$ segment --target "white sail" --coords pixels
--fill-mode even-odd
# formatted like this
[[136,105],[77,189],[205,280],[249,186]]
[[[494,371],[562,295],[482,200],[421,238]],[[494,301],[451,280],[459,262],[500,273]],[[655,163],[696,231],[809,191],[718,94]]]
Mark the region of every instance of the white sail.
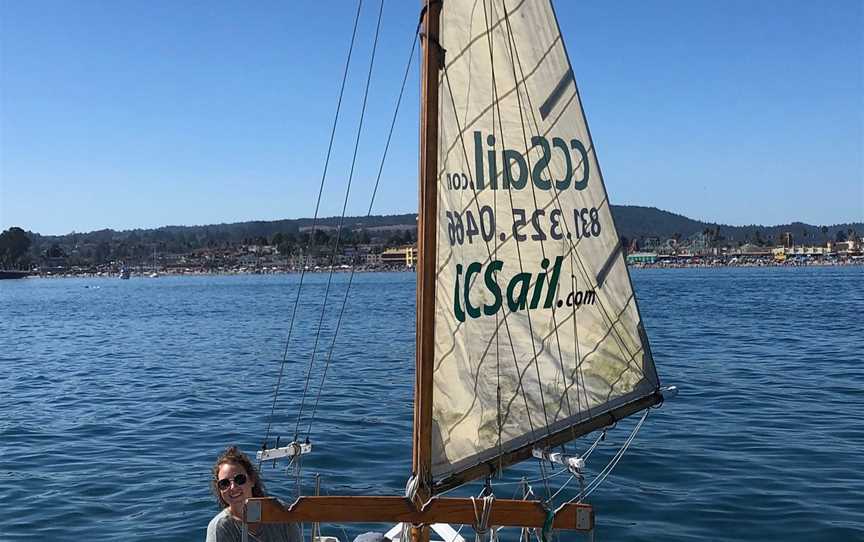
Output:
[[549,0],[447,1],[443,3],[440,40],[446,54],[440,76],[438,214],[432,454],[432,475],[437,480],[543,439],[611,409],[654,393],[659,385],[638,310],[570,64]]

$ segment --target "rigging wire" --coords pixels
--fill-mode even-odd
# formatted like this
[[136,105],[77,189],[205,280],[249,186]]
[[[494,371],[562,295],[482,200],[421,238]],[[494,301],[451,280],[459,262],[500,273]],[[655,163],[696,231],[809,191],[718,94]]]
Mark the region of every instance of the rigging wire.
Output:
[[[526,120],[523,116],[523,108],[516,69],[518,63],[523,82],[522,86],[534,124],[535,132],[539,133],[539,125],[536,121],[529,91],[519,58],[514,35],[506,5],[502,3],[503,13],[503,18],[507,31],[508,49],[513,79],[516,90],[517,105],[522,131],[523,145],[529,150],[526,126]],[[569,390],[572,385],[567,385],[567,373],[565,366],[555,306],[552,310],[553,330],[558,351],[557,360],[561,371],[564,387],[563,393],[567,407],[568,417],[572,418],[573,414]],[[578,329],[576,325],[576,306],[571,308],[574,324],[574,337],[576,353],[577,368],[580,367],[578,335]],[[530,182],[532,197],[535,209],[539,207],[535,184]],[[562,214],[557,187],[554,182],[549,183],[553,192],[555,201],[559,203],[558,209]],[[525,156],[528,170],[532,170],[530,152],[526,151]],[[552,176],[550,164],[547,160],[545,165],[546,173],[552,181]],[[541,237],[539,241],[542,256],[546,257],[544,241]],[[577,383],[577,413],[581,414],[578,393],[579,389]],[[569,228],[565,220],[564,229],[569,234]],[[571,434],[576,437],[575,432],[571,426]],[[575,284],[571,290],[575,292]],[[507,163],[502,166],[507,168]],[[590,417],[590,406],[588,412]]]
[[[454,119],[456,123],[459,143],[466,162],[468,161],[467,150],[464,139],[464,131],[461,126],[456,110],[456,105],[447,67],[445,65],[444,70],[444,79],[447,85],[447,89],[454,115]],[[520,376],[518,383],[521,390],[522,382],[521,378],[525,373],[519,368],[512,336],[510,330],[506,312],[502,318],[507,333],[511,351],[513,355],[514,363],[517,372]],[[469,185],[474,195],[469,204],[474,203],[480,213],[477,190],[472,173],[469,168],[468,174],[471,181]],[[525,403],[525,408],[528,415],[528,420],[532,435],[535,439],[535,430],[532,417],[530,415],[530,409],[528,405],[526,396],[523,391],[522,396]],[[483,238],[487,253],[490,259],[494,253],[489,247],[489,242]],[[481,366],[486,358],[491,344],[489,344],[481,357],[480,362]],[[496,331],[496,356],[498,351],[498,342],[497,340],[498,334]],[[492,108],[493,120],[497,109]],[[497,322],[497,314],[496,317],[496,330],[501,326]],[[494,254],[497,254],[497,239]],[[500,357],[498,357],[499,364],[496,368],[500,368]],[[485,0],[484,3],[484,16],[486,5]],[[497,196],[495,202],[497,213]],[[491,41],[489,44],[491,56]],[[487,24],[488,29],[488,16],[486,16]],[[493,121],[493,131],[494,129],[494,119]],[[493,97],[493,101],[496,101]]]
[[[419,34],[415,32],[411,50],[408,56],[408,60],[390,126],[385,146],[378,170],[366,217],[370,217],[371,215],[386,160],[404,92],[412,64]],[[305,436],[308,438],[317,409],[323,388],[327,370],[331,361],[337,336],[340,328],[350,291],[356,271],[356,266],[352,266],[331,343],[329,348],[324,370],[319,385],[318,391]],[[372,63],[370,63],[369,75],[371,79]],[[369,81],[367,78],[367,94],[368,92]],[[379,12],[379,26],[381,19],[381,13]],[[376,46],[378,36],[376,27]],[[358,145],[360,132],[358,128]],[[383,11],[383,0],[380,7]],[[374,63],[374,47],[372,58]],[[355,160],[357,150],[355,145]],[[364,110],[365,108],[365,96],[364,98]],[[352,176],[353,174],[353,162],[352,164]],[[345,210],[343,207],[343,219]],[[331,263],[331,275],[332,273],[332,261]]]
[[598,475],[578,494],[572,499],[567,503],[577,502],[581,502],[597,489],[618,464],[633,441],[649,414],[651,410],[650,408],[644,411],[642,416],[616,454]]
[[[508,316],[505,312],[502,317],[503,323],[508,336],[509,345],[514,359],[514,364],[520,377],[518,385],[522,386],[521,376],[523,373],[519,366],[516,356],[513,338],[509,327]],[[455,112],[455,103],[449,77],[449,73],[445,67],[444,78],[448,88],[448,94],[450,94],[452,106]],[[526,412],[528,412],[528,419],[532,434],[533,439],[535,431],[533,420],[530,415],[530,411],[524,391],[522,395],[525,404]],[[467,159],[467,149],[464,142],[463,131],[459,126],[459,122],[457,117],[457,129],[460,135],[461,145],[466,161]],[[490,257],[494,253],[489,248],[488,242],[485,242],[488,253]],[[473,175],[469,170],[468,174],[472,184],[474,184]],[[477,204],[479,213],[479,204],[476,197],[476,188],[474,188],[475,194],[474,202]],[[480,363],[485,362],[486,352],[481,358]]]
[[[628,365],[639,351],[631,352],[621,337],[615,326],[620,319],[620,315],[614,319],[609,315],[602,299],[598,297],[597,302],[603,314],[607,319],[614,334],[616,341],[623,354],[628,357]],[[571,247],[570,251],[580,266],[580,270],[585,280],[593,286],[591,279],[584,262],[575,249],[581,242],[581,238],[574,243],[570,237],[565,236]],[[539,126],[531,100],[529,92],[526,85],[525,90],[527,99],[529,103],[529,109],[536,130],[539,131]],[[584,111],[582,109],[582,116],[585,121],[585,127],[589,137],[589,145],[588,152],[592,152],[596,155],[596,151],[590,136],[590,131]],[[514,69],[517,63],[523,80],[526,79],[525,72],[518,54],[518,48],[514,47],[515,60]],[[558,188],[552,182],[552,189],[555,196],[554,201],[557,205],[558,210],[562,209],[560,202]],[[569,57],[566,53],[566,46],[564,43],[559,28],[558,33],[558,38],[565,53],[565,57],[568,61],[568,66],[572,73],[572,67],[569,63]],[[598,169],[598,175],[603,186],[602,173],[600,170],[599,161],[595,161]],[[510,26],[510,22],[505,7],[505,21],[509,30]],[[579,96],[578,87],[574,77],[573,82],[577,97]],[[569,226],[564,220],[563,225],[566,232],[570,233]],[[511,30],[509,34],[515,46],[515,36]],[[547,162],[546,167],[547,172],[549,172],[549,165]],[[581,110],[581,98],[578,102]],[[608,203],[608,194],[605,202]],[[577,168],[581,164],[576,164]],[[557,16],[555,19],[557,25]]]
[[[517,359],[512,335],[510,329],[506,313],[503,317],[504,325],[508,335],[511,350],[516,370],[519,375],[518,385],[523,399],[528,417],[529,424],[532,434],[532,438],[536,439],[534,424],[527,401],[526,395],[522,386],[522,379],[524,372],[519,366]],[[459,141],[465,161],[468,161],[466,146],[464,140],[464,131],[461,126],[456,111],[456,105],[453,97],[454,95],[450,81],[449,72],[445,66],[444,77],[450,98],[459,137]],[[492,71],[493,83],[495,79],[494,58],[492,54],[493,46],[491,39],[491,30],[489,26],[489,15],[487,12],[487,4],[484,0],[483,8],[487,31],[486,33],[489,46],[490,58],[490,64],[492,67]],[[497,94],[497,87],[493,84],[493,101],[494,107],[491,109],[494,119],[497,113],[499,127],[502,132],[500,108],[498,106],[500,99]],[[474,197],[472,201],[478,208],[479,214],[479,205],[477,191],[475,187],[473,175],[469,169],[469,175],[472,181],[469,185],[474,193]],[[545,408],[545,401],[540,400],[543,407],[544,417],[547,423],[547,433],[549,433],[548,420],[548,414]],[[531,335],[535,361],[536,366],[537,351],[532,331]],[[519,251],[519,239],[514,239],[519,253],[520,269],[522,268],[521,251]],[[489,242],[484,240],[490,258],[493,253],[489,246]],[[512,194],[507,193],[510,195],[511,211],[513,206]],[[541,461],[541,470],[545,471],[545,467]],[[498,246],[496,239],[495,253],[496,255]],[[531,325],[530,314],[529,310],[529,326]],[[484,353],[481,362],[485,359],[486,353]],[[513,398],[507,408],[508,412]],[[497,210],[497,198],[496,196],[495,203]],[[524,368],[527,371],[530,364]],[[498,343],[496,339],[496,352]],[[493,120],[493,131],[495,124]],[[499,421],[499,431],[501,426]],[[500,368],[499,364],[496,368]],[[542,396],[542,388],[540,392]]]
[[[523,113],[523,106],[521,96],[519,80],[516,73],[515,51],[515,39],[506,7],[502,2],[503,18],[507,30],[505,34],[514,84],[516,89],[515,94],[522,135],[523,145],[528,149],[528,137],[526,123]],[[553,306],[552,315],[553,330],[558,348],[558,356],[557,360],[562,374],[566,378],[560,336],[558,330],[559,326],[556,317],[556,312]],[[535,209],[539,207],[537,196],[537,190],[534,183],[530,183],[531,193]],[[567,404],[568,418],[573,416],[569,394],[565,392],[564,397]],[[546,248],[542,237],[539,241],[541,255],[546,259]],[[532,171],[530,152],[526,152],[527,169]],[[538,382],[540,379],[539,366],[536,361],[537,353],[535,352],[535,367],[537,371]],[[524,82],[521,86],[527,98],[529,94],[527,86]],[[508,167],[505,161],[501,168]],[[549,165],[547,161],[546,167],[549,174]],[[529,327],[530,325],[530,312],[529,314]],[[541,401],[542,399],[542,386],[541,388]]]
[[[489,14],[486,9],[486,0],[484,0],[484,17],[486,25],[492,79],[493,99],[495,106],[494,111],[497,111],[498,127],[500,131],[500,136],[502,149],[506,149],[502,119],[495,72],[493,35],[489,19],[492,14],[494,3],[490,2]],[[530,308],[526,308],[526,313],[533,356],[533,363],[537,372],[538,384],[542,381],[539,372],[539,366],[537,362],[538,353],[535,341],[533,325]],[[547,435],[551,435],[549,418],[547,413],[542,385],[537,387],[540,393],[540,402],[543,412]],[[520,273],[524,273],[524,266],[519,239],[514,230],[514,239],[519,265]],[[507,190],[511,213],[515,207],[512,190]],[[538,460],[541,471],[545,476],[545,465],[542,460]],[[520,373],[519,379],[520,383],[520,389],[523,394],[522,379],[523,374]],[[545,487],[547,496],[551,493],[547,483]],[[532,417],[528,411],[529,419]],[[493,119],[493,131],[494,129],[494,117]],[[516,362],[514,351],[514,363]],[[506,162],[502,166],[507,166]]]
[[[620,373],[619,378],[623,377],[625,372],[632,367],[644,377],[644,372],[641,367],[632,365],[635,358],[643,348],[638,348],[635,352],[631,352],[617,327],[631,299],[634,303],[637,315],[639,314],[638,307],[635,296],[631,294],[621,311],[613,318],[609,313],[602,298],[597,297],[597,301],[601,315],[605,317],[610,328],[610,333],[605,334],[604,339],[611,335],[626,360],[626,368]],[[596,347],[582,356],[579,351],[578,328],[576,320],[576,306],[572,309],[574,331],[576,339],[577,359],[577,364],[575,372],[576,380],[573,384],[577,386],[577,399],[581,399],[578,392],[580,386],[579,381],[581,376],[581,386],[589,418],[592,414],[583,370],[583,361],[595,351]],[[588,284],[593,286],[591,279],[584,262],[576,250],[577,245],[581,243],[581,237],[575,244],[570,237],[570,227],[564,220],[564,227],[568,234],[566,238],[570,248],[571,266],[574,259],[578,265],[578,269]],[[582,105],[578,87],[574,77],[573,84],[588,136],[589,152],[594,152],[596,159],[596,154],[584,110]],[[539,126],[532,103],[530,94],[526,85],[525,90],[531,116],[536,130],[539,131]],[[514,47],[515,60],[518,65],[522,79],[526,80],[525,72],[518,51],[518,47]],[[552,182],[554,202],[560,212],[561,206],[557,186]],[[559,27],[558,36],[571,72],[572,70]],[[605,185],[599,161],[595,161],[601,185],[605,191]],[[629,269],[625,267],[625,271],[632,290],[632,281],[629,275]],[[510,29],[510,21],[505,8],[505,22]],[[612,221],[613,230],[617,232],[614,222],[614,217],[609,216]],[[573,283],[573,291],[576,291],[575,276],[571,279]],[[515,46],[515,35],[510,31],[511,38]],[[554,6],[550,6],[554,16]],[[549,163],[545,167],[549,172]],[[604,201],[608,204],[608,195]],[[616,247],[620,240],[616,240]],[[554,18],[557,26],[557,17]]]
[[[332,127],[315,209],[311,231],[304,254],[308,256],[314,237],[323,190],[330,160],[347,79],[348,71],[354,47],[362,4],[362,0],[358,0],[357,10],[354,21],[353,28],[338,99]],[[280,388],[284,373],[284,368],[287,361],[287,356],[306,270],[307,266],[303,265],[290,320],[288,334],[285,345],[276,384],[274,388],[273,401],[262,447],[266,447],[269,440]],[[303,396],[304,400],[308,387],[311,366],[307,372]]]
[[[501,146],[506,150],[506,143],[504,139],[504,131],[497,85],[494,58],[494,45],[493,34],[489,19],[492,15],[493,1],[489,3],[489,13],[486,12],[486,1],[484,0],[484,16],[486,23],[492,80],[493,99],[497,113],[498,126]],[[537,363],[538,352],[536,346],[530,309],[526,307],[526,312],[533,355],[533,363],[538,372],[538,382],[540,382],[539,367]],[[548,413],[546,409],[543,388],[539,385],[540,399],[547,431],[547,434],[551,434]],[[520,272],[524,272],[524,264],[522,257],[520,242],[518,237],[513,236],[519,264]],[[507,190],[511,212],[515,207],[512,190]]]
[[[384,0],[381,0],[372,51],[357,131],[355,138],[355,143],[350,172],[348,177],[343,206],[337,231],[337,235],[330,258],[330,267],[318,324],[309,365],[310,374],[314,363],[325,315],[334,272],[335,257],[338,250],[343,228],[345,215],[356,164],[358,148],[364,122],[370,84],[378,41]],[[304,401],[301,405],[294,434],[294,439],[298,439],[303,407],[305,403],[305,389],[304,392]],[[327,367],[325,366],[323,373],[326,375]],[[321,390],[319,386],[318,395],[320,397]],[[329,365],[330,358],[328,356],[327,365]],[[340,312],[340,324],[342,314]]]
[[577,478],[575,475],[571,475],[565,483],[561,485],[561,486],[555,493],[551,495],[548,499],[549,502],[553,501],[571,482]]

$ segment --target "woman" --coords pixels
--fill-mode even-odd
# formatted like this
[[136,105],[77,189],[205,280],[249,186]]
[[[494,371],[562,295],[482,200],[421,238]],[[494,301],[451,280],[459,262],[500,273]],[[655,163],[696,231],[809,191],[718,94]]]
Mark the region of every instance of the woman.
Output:
[[[206,542],[241,542],[243,524],[242,519],[246,499],[253,497],[266,497],[266,492],[258,471],[247,456],[235,446],[231,446],[219,455],[213,467],[211,481],[211,487],[221,510],[210,522],[207,529]],[[255,529],[249,529],[250,540],[257,540],[263,542],[302,542],[302,534],[297,524],[258,524]]]

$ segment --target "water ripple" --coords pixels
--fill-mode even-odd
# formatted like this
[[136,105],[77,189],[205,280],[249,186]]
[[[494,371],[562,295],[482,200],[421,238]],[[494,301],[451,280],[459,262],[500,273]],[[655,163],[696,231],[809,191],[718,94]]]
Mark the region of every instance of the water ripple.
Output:
[[[6,508],[0,520],[2,540],[199,540],[216,507],[207,487],[211,462],[225,444],[236,443],[251,451],[260,446],[267,425],[297,284],[297,276],[253,276],[245,277],[173,277],[129,281],[89,279],[0,281],[0,500]],[[837,269],[634,270],[633,277],[662,380],[682,388],[678,398],[652,414],[628,453],[605,484],[593,495],[600,540],[864,541],[864,454],[864,418],[861,316],[864,312],[864,269]],[[410,274],[357,275],[309,436],[316,451],[304,460],[303,492],[311,492],[315,473],[322,473],[323,494],[401,494],[410,469],[414,346],[414,276]],[[272,428],[285,439],[293,435],[307,374],[326,276],[307,275]],[[330,347],[339,303],[326,310],[299,431],[304,438]],[[589,480],[618,449],[633,422],[624,420],[591,457]],[[294,480],[284,470],[264,466],[269,489],[285,498],[294,494]],[[537,478],[536,464],[526,462],[498,483],[500,497],[513,497],[519,477]],[[337,276],[330,299],[341,299],[346,277]],[[344,536],[340,526],[328,526],[324,533]]]

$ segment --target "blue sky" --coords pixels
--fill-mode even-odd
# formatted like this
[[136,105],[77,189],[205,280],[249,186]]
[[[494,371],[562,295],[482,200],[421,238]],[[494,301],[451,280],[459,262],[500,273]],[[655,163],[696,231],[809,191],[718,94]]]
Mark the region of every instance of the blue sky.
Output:
[[[44,234],[304,217],[313,214],[356,5],[354,1],[278,2],[152,1],[0,1],[0,230],[15,225]],[[612,203],[653,206],[699,219],[731,224],[775,224],[798,220],[818,225],[864,220],[864,5],[860,0],[643,1],[555,2]],[[417,20],[419,1],[390,0],[386,3],[370,103],[348,213],[365,214]],[[321,214],[340,214],[359,114],[378,2],[366,0]],[[417,91],[416,61],[373,213],[416,212]]]

